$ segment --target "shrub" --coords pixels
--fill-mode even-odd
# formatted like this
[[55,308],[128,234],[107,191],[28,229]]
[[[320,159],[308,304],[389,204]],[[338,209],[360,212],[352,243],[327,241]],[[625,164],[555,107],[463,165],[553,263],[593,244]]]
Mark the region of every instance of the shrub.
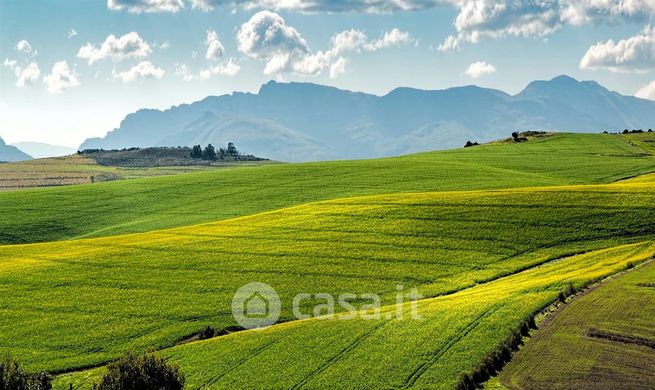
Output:
[[468,141],[467,142],[464,147],[466,148],[468,147],[477,146],[480,144],[477,142],[471,142],[470,140]]
[[129,352],[108,366],[108,370],[94,387],[97,390],[144,390],[148,389],[165,390],[180,390],[184,388],[185,379],[184,375],[176,365],[169,364],[162,358],[146,353],[138,354]]
[[0,361],[0,390],[49,390],[52,388],[49,376],[44,373],[40,373],[34,374],[25,372],[14,359],[7,356],[4,361]]

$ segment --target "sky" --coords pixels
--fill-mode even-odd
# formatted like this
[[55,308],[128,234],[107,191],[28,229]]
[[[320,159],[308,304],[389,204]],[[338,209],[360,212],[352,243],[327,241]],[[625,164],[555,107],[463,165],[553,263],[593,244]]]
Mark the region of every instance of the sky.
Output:
[[655,0],[179,0],[0,0],[0,136],[8,143],[32,141],[76,147],[87,138],[100,136],[117,127],[127,114],[143,108],[161,109],[235,91],[254,92],[268,80],[310,82],[382,95],[400,86],[424,89],[439,89],[474,84],[516,94],[530,82],[566,74],[581,80],[595,80],[613,91],[655,100],[655,10]]

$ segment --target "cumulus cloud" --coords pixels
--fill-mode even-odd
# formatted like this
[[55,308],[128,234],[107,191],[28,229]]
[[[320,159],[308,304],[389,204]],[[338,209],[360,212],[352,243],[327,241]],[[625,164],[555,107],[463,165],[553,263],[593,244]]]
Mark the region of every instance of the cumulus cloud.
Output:
[[334,79],[338,77],[346,72],[346,67],[349,61],[345,58],[343,57],[339,57],[330,67],[330,78]]
[[580,61],[580,68],[594,70],[603,69],[615,72],[643,72],[651,70],[655,68],[655,30],[650,25],[638,34],[627,39],[621,40],[616,43],[611,39],[606,42],[600,42],[590,47]]
[[191,71],[186,64],[177,64],[175,70],[175,75],[186,81],[201,80],[206,80],[216,75],[225,76],[235,76],[241,71],[241,67],[233,57],[219,64],[212,65],[207,68],[200,70],[197,74]]
[[216,60],[221,58],[225,52],[224,48],[219,39],[217,32],[212,30],[208,30],[205,43],[207,47],[206,55],[206,59],[211,60]]
[[67,61],[57,61],[53,66],[51,73],[44,77],[44,82],[47,86],[49,92],[54,93],[60,93],[71,88],[80,85],[78,76],[74,71],[69,68]]
[[494,66],[483,61],[478,61],[480,62],[475,62],[471,64],[465,73],[472,78],[476,79],[484,75],[490,74],[495,72],[497,70]]
[[67,33],[68,39],[70,39],[78,35],[77,31],[75,30],[76,29],[70,28],[68,34]]
[[588,23],[618,23],[625,20],[637,21],[644,20],[655,14],[655,2],[650,0],[465,0],[453,0],[449,2],[457,8],[459,12],[454,23],[457,33],[448,37],[440,46],[440,50],[451,50],[459,48],[463,42],[477,43],[484,38],[500,38],[506,36],[543,37],[552,33],[565,25],[580,25]]
[[15,85],[19,87],[23,87],[35,84],[38,80],[40,76],[40,70],[37,63],[33,61],[23,66],[19,65],[16,60],[11,60],[7,58],[4,60],[3,65],[9,68],[15,75],[17,80]]
[[19,52],[22,59],[20,60],[5,58],[3,65],[11,70],[14,74],[16,78],[15,86],[22,87],[36,84],[41,74],[38,64],[34,59],[38,53],[30,44],[27,40],[21,40],[15,45],[15,50]]
[[89,66],[102,59],[111,58],[115,60],[121,60],[127,58],[146,58],[152,51],[150,45],[135,32],[130,32],[118,38],[112,34],[108,36],[102,44],[98,47],[90,43],[88,43],[79,49],[77,56],[79,58],[88,60]]
[[26,40],[22,40],[18,42],[15,49],[27,55],[32,57],[36,57],[39,53],[34,49],[33,49],[29,42]]
[[655,81],[652,81],[652,82],[639,89],[634,96],[645,99],[655,100]]
[[170,12],[175,13],[182,9],[185,6],[183,0],[107,0],[107,7],[111,10],[126,10],[131,13],[149,13]]
[[287,24],[283,18],[276,13],[268,11],[260,11],[247,22],[242,25],[237,34],[238,50],[251,58],[266,61],[264,74],[277,74],[289,72],[307,75],[314,75],[329,67],[336,61],[341,61],[331,73],[335,75],[339,74],[339,70],[345,67],[345,59],[340,60],[343,53],[363,51],[373,51],[388,47],[395,46],[412,41],[411,35],[394,28],[378,40],[370,41],[364,32],[352,29],[335,34],[330,41],[330,48],[326,51],[311,51],[306,41],[297,30]]
[[144,80],[149,79],[160,79],[164,76],[165,72],[164,70],[155,66],[149,61],[141,61],[130,69],[124,72],[116,73],[115,71],[113,76],[125,82],[131,82]]
[[210,66],[209,68],[201,70],[198,75],[198,79],[204,80],[208,79],[215,75],[230,76],[234,76],[239,73],[241,67],[237,63],[235,59],[231,58],[229,60],[220,64]]

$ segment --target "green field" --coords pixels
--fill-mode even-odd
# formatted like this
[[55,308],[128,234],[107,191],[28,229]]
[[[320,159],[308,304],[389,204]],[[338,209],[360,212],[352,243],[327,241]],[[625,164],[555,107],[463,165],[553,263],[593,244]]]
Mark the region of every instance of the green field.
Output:
[[235,163],[207,166],[202,165],[190,166],[168,166],[145,168],[129,168],[99,165],[94,159],[81,155],[74,154],[69,156],[37,159],[11,163],[0,163],[0,191],[74,185],[104,182],[118,180],[171,175],[212,170],[237,166],[255,166],[267,164],[270,162],[253,162]]
[[655,381],[655,348],[655,329],[652,322],[655,317],[655,262],[647,265],[622,276],[579,298],[566,307],[541,329],[536,334],[501,373],[499,380],[509,389],[535,389],[582,388],[607,389],[625,388],[636,389],[651,389]]
[[624,136],[584,134],[560,134],[522,144],[490,144],[471,148],[420,154],[386,159],[279,165],[230,169],[200,173],[67,187],[0,193],[0,244],[42,242],[71,238],[141,232],[226,219],[316,201],[354,196],[414,192],[514,188],[519,187],[595,183],[605,183],[655,170],[655,157],[640,146],[631,144]]
[[[262,166],[71,187],[0,193],[0,231],[6,245],[0,245],[0,353],[9,352],[30,370],[65,372],[106,363],[129,349],[153,349],[179,364],[187,376],[188,388],[324,388],[375,388],[386,387],[453,388],[462,373],[470,373],[488,353],[494,351],[525,318],[553,302],[569,283],[581,287],[651,258],[655,252],[655,175],[655,158],[633,138],[621,136],[562,134],[518,144],[499,143],[464,149],[377,160]],[[344,320],[328,319],[294,320],[290,309],[293,296],[299,293],[375,293],[381,296],[384,314],[394,312],[398,284],[406,291],[416,287],[425,298],[417,303],[423,320],[389,318]],[[283,323],[264,330],[238,332],[205,341],[179,344],[208,325],[220,329],[232,327],[231,299],[238,286],[254,281],[268,283],[281,294]],[[104,368],[59,375],[56,388],[88,388]],[[301,309],[309,311],[316,301],[305,301]]]

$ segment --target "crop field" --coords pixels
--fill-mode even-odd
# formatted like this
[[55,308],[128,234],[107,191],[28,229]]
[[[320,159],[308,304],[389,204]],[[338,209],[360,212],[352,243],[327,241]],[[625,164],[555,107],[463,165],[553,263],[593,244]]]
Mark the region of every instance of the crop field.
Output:
[[529,388],[533,389],[582,388],[607,389],[625,388],[636,389],[651,389],[655,380],[655,329],[652,322],[655,317],[655,263],[651,263],[609,282],[574,301],[540,330],[536,334],[501,373],[499,380],[509,389]]
[[[483,283],[449,295],[419,301],[417,310],[422,319],[395,318],[396,307],[383,308],[381,319],[332,320],[319,318],[278,325],[262,330],[244,331],[215,339],[183,345],[163,351],[163,355],[180,365],[187,374],[189,388],[331,388],[335,387],[364,388],[399,388],[410,387],[444,389],[454,389],[460,373],[470,371],[526,317],[556,299],[568,282],[579,286],[625,268],[627,263],[645,261],[655,250],[655,242],[644,242],[594,251],[552,262],[487,283]],[[61,376],[54,387],[65,389],[72,383],[78,388],[88,388],[102,369]]]
[[280,165],[228,169],[190,174],[66,187],[0,193],[0,244],[43,242],[63,239],[143,232],[227,219],[316,201],[354,196],[415,192],[513,188],[522,187],[612,182],[619,179],[655,171],[655,156],[622,136],[598,134],[559,134],[521,144],[493,144],[464,149],[426,153],[388,159]]
[[655,233],[655,183],[623,183],[614,185],[555,187],[545,189],[409,194],[339,200],[312,204],[211,224],[134,235],[39,244],[0,246],[3,315],[0,324],[0,343],[32,368],[62,370],[100,363],[129,348],[162,347],[170,345],[208,324],[218,328],[234,325],[228,307],[233,292],[251,277],[274,286],[286,302],[301,291],[380,293],[388,304],[395,295],[395,284],[403,284],[406,288],[417,287],[427,297],[455,291],[557,258],[586,251],[646,240]]
[[215,166],[178,166],[143,168],[127,168],[98,165],[94,159],[80,155],[69,155],[71,156],[47,158],[10,163],[0,163],[0,191],[74,185],[105,182],[118,180],[170,175],[211,170],[225,167],[251,165],[262,165],[253,163],[226,164],[219,167]]
[[[558,299],[558,295],[569,286],[581,287],[651,259],[655,252],[655,157],[631,136],[559,134],[518,144],[499,143],[458,150],[420,154],[388,159],[249,167],[76,186],[0,193],[0,276],[0,354],[9,353],[30,370],[45,370],[56,375],[56,389],[90,389],[106,363],[128,350],[153,350],[179,365],[187,377],[187,388],[454,388],[462,373],[470,373],[531,315]],[[208,325],[220,331],[236,328],[231,309],[232,296],[240,286],[255,281],[269,284],[279,293],[282,305],[280,323],[266,329],[240,331],[202,341],[192,341]],[[292,311],[292,300],[298,293],[379,294],[383,306],[380,318],[342,320],[328,316],[297,320]],[[415,308],[422,318],[397,317],[396,294],[416,289],[424,299],[403,305],[403,314]],[[606,327],[599,321],[597,331],[652,337],[652,325],[645,334],[627,327]],[[320,299],[303,300],[300,310],[309,313]],[[619,279],[634,277],[642,268]]]

